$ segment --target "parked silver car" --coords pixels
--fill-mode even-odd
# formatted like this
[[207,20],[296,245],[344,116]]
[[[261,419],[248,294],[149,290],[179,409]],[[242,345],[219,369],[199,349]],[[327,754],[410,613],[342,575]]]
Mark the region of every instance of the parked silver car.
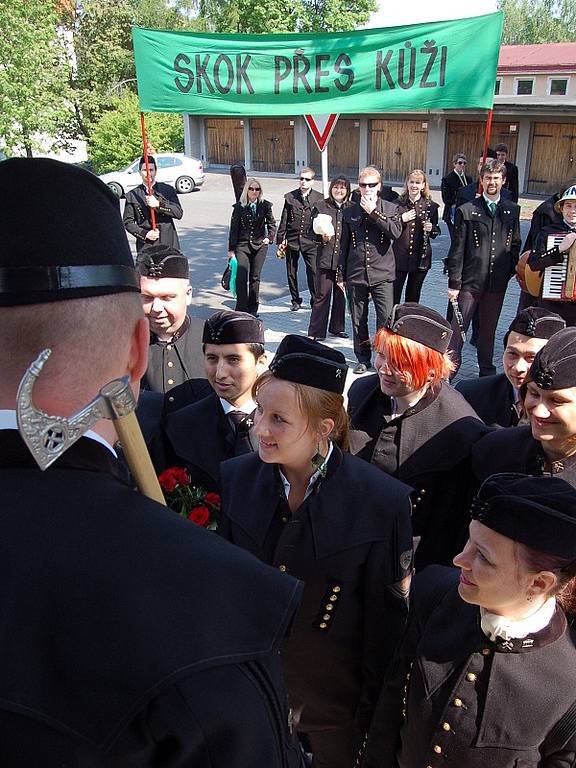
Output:
[[[191,192],[196,188],[202,186],[205,180],[203,165],[201,161],[180,153],[160,153],[155,156],[157,167],[156,181],[167,183],[174,187],[179,194]],[[98,177],[105,182],[118,197],[122,197],[141,183],[141,178],[139,172],[139,157],[127,167],[121,170],[102,174]]]

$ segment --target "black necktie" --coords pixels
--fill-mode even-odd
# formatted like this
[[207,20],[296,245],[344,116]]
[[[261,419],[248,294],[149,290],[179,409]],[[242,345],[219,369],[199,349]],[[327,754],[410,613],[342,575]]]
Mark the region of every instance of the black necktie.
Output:
[[237,456],[247,453],[252,452],[252,446],[249,437],[249,431],[253,424],[253,414],[247,414],[240,411],[234,410],[229,412],[228,416],[233,425],[235,430],[234,455]]

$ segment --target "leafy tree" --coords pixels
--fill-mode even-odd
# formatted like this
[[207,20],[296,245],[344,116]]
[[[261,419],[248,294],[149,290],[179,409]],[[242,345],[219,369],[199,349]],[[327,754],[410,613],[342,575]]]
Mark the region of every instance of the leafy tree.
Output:
[[70,134],[71,109],[69,83],[70,64],[65,50],[66,43],[59,34],[59,20],[52,0],[1,0],[0,5],[0,90],[2,97],[2,106],[0,110],[0,136],[6,149],[10,152],[18,152],[25,148],[27,156],[32,156],[34,151],[65,146]]
[[504,13],[503,44],[535,44],[572,41],[576,41],[576,0],[500,0],[499,7]]
[[[115,108],[103,113],[93,127],[88,144],[90,157],[95,170],[100,173],[126,166],[143,152],[139,112],[139,104],[136,95],[132,93],[127,93],[115,100]],[[154,112],[145,114],[147,142],[159,152],[166,151],[184,152],[183,122],[181,115]]]

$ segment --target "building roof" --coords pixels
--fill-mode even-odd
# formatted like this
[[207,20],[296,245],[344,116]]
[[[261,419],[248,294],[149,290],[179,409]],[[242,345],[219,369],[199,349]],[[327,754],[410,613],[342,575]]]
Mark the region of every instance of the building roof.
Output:
[[503,45],[500,49],[498,68],[498,73],[517,72],[529,72],[533,73],[553,71],[576,71],[576,43],[567,42],[565,43],[558,43],[527,45]]

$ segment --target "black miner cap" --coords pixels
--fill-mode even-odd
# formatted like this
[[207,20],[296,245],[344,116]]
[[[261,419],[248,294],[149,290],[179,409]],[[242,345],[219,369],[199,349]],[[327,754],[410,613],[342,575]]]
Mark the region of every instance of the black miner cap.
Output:
[[223,310],[215,313],[205,321],[203,333],[202,343],[220,345],[242,343],[253,344],[251,343],[265,344],[263,322],[247,312]]
[[0,251],[0,306],[18,306],[125,292],[139,292],[139,281],[120,213],[118,200],[108,187],[93,174],[75,166],[48,159],[15,158],[0,162],[0,208],[6,217],[16,204],[25,206],[27,221],[5,226]]
[[303,384],[319,389],[342,394],[344,390],[347,372],[347,365],[344,355],[340,352],[318,342],[302,336],[288,335],[283,338],[269,367],[270,371],[278,378],[295,383]]
[[414,302],[409,302],[402,304],[397,304],[393,308],[386,327],[391,331],[404,337],[420,343],[443,354],[447,351],[452,334],[450,323],[437,312],[430,308]]
[[544,553],[571,560],[576,559],[576,489],[563,480],[551,476],[538,477],[509,473],[491,475],[485,480],[472,502],[471,516],[493,530],[513,540]]
[[530,337],[542,339],[549,339],[558,331],[566,327],[565,320],[555,313],[540,307],[532,306],[521,311],[512,321],[504,338],[504,348],[506,346],[510,332],[515,332]]
[[156,278],[170,278],[189,279],[189,267],[187,258],[177,249],[167,245],[157,244],[145,245],[138,255],[136,266],[140,274],[145,277]]
[[571,327],[559,331],[551,337],[547,344],[536,354],[529,373],[529,379],[537,384],[539,388],[547,390],[552,389],[562,389],[576,386],[576,327]]

